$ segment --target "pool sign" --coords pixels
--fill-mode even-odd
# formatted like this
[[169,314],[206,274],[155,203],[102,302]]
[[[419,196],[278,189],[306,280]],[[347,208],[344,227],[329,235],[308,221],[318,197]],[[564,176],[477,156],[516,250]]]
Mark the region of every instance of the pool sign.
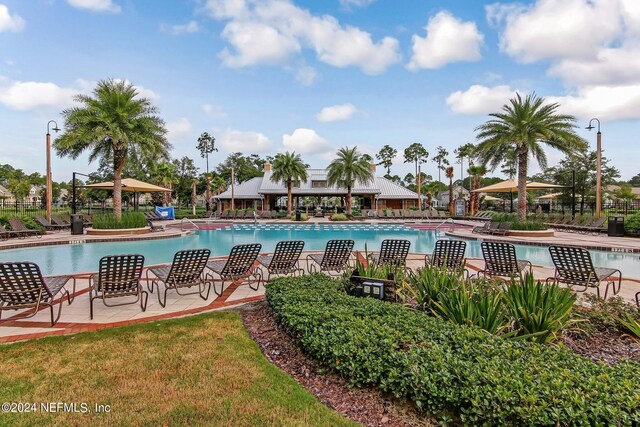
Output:
[[456,199],[455,204],[455,216],[457,217],[461,217],[465,216],[465,210],[466,204],[464,199]]

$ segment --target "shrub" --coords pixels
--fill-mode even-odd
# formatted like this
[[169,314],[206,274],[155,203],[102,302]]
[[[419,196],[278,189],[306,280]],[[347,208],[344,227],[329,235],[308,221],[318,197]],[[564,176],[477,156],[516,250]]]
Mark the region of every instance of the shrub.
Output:
[[632,236],[640,236],[640,213],[636,213],[625,218],[624,226],[625,230],[625,234]]
[[610,297],[605,300],[594,294],[585,293],[581,298],[590,306],[586,308],[579,307],[573,315],[577,320],[587,320],[580,324],[579,332],[588,336],[596,332],[617,332],[622,333],[626,332],[627,328],[621,321],[621,319],[632,318],[640,318],[640,309],[634,305],[627,302],[619,296]]
[[[307,221],[309,218],[307,214],[305,213],[301,213],[301,217],[300,221]],[[293,213],[292,213],[290,218],[292,222],[293,221],[296,221],[296,216],[295,212]]]
[[287,212],[285,211],[278,211],[276,214],[276,218],[282,219],[280,218],[286,218],[287,216]]
[[507,307],[514,322],[514,334],[522,338],[531,338],[538,342],[543,343],[552,341],[556,338],[559,331],[576,322],[571,316],[576,300],[576,294],[569,289],[560,287],[556,284],[551,285],[536,281],[532,273],[528,273],[518,281],[509,285],[504,293]]
[[499,213],[493,215],[491,219],[492,221],[501,222],[510,222],[512,230],[522,230],[527,231],[542,230],[546,230],[548,227],[539,219],[534,216],[530,215],[525,222],[518,222],[517,214],[507,213]]
[[331,215],[330,220],[333,221],[347,221],[348,219],[346,215],[341,213],[339,214],[335,214]]
[[561,346],[551,346],[525,341],[506,340],[473,327],[457,325],[402,306],[368,298],[351,297],[341,291],[342,283],[322,275],[315,275],[298,278],[280,278],[266,284],[267,300],[279,323],[311,358],[348,379],[352,385],[376,385],[382,390],[411,400],[418,408],[431,414],[447,416],[453,414],[461,425],[630,425],[640,422],[640,364],[626,361],[614,366],[595,363]]
[[113,214],[103,214],[94,216],[92,222],[92,227],[96,229],[118,229],[141,228],[146,226],[147,224],[146,218],[143,213],[137,212],[130,212],[126,213],[122,213],[120,220]]

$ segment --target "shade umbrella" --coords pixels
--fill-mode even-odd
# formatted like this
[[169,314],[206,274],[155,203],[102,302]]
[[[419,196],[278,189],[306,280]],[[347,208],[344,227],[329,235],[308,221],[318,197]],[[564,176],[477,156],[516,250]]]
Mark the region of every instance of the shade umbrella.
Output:
[[550,200],[555,199],[563,194],[564,193],[550,193],[552,194],[547,194],[536,198],[539,200]]
[[[493,193],[518,193],[518,184],[517,180],[513,179],[494,184],[474,190],[472,192]],[[564,186],[532,181],[528,181],[526,185],[526,189],[529,190],[549,189],[558,188],[564,188]]]
[[[134,208],[137,212],[138,205],[137,198],[137,193],[160,192],[172,192],[172,190],[131,178],[125,178],[121,180],[121,190],[123,191],[134,192]],[[105,190],[112,191],[114,188],[114,182],[103,182],[99,183],[89,184],[84,187],[86,188],[100,190]]]
[[[130,178],[125,178],[121,180],[121,187],[122,191],[139,192],[170,192],[173,190]],[[114,182],[104,182],[100,183],[89,184],[84,187],[91,189],[104,190],[113,190],[114,186]]]
[[[511,205],[511,210],[513,210],[513,193],[518,193],[518,181],[514,179],[508,180],[474,190],[472,192],[493,193],[510,193]],[[564,188],[564,186],[532,181],[528,181],[526,185],[526,190],[554,189],[552,188]]]
[[503,201],[503,199],[497,197],[489,196],[485,196],[484,199],[484,201]]

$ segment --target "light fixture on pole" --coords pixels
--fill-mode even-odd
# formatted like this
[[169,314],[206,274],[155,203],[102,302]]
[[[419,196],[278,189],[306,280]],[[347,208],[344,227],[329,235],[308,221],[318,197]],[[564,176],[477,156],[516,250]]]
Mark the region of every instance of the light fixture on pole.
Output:
[[602,160],[601,134],[600,125],[601,125],[600,120],[596,118],[592,118],[589,122],[589,124],[585,129],[590,130],[595,129],[592,125],[592,121],[597,121],[597,147],[596,151],[597,155],[597,160],[596,171],[597,175],[596,182],[596,200],[595,215],[598,219],[601,215],[601,190]]
[[47,221],[51,221],[52,199],[52,186],[51,163],[51,153],[50,130],[50,126],[53,122],[54,126],[52,129],[56,132],[60,131],[57,124],[54,120],[50,120],[47,124],[46,143],[46,202],[45,206],[46,212],[46,217]]

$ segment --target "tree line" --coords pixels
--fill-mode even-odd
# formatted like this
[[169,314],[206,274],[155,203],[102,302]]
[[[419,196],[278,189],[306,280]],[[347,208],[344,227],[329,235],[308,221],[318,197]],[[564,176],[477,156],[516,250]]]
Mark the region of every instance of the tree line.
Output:
[[[196,195],[205,193],[208,204],[211,195],[223,191],[230,182],[233,169],[235,181],[240,182],[262,175],[265,162],[274,163],[274,175],[287,184],[291,210],[291,182],[305,176],[306,166],[298,154],[288,152],[262,158],[255,154],[233,153],[209,171],[209,155],[216,151],[215,138],[207,133],[201,134],[196,146],[207,165],[207,171],[200,173],[192,158],[169,159],[171,146],[167,140],[165,124],[149,99],[140,97],[135,87],[125,81],[101,80],[90,95],[79,95],[74,98],[79,105],[63,110],[65,132],[53,143],[58,155],[74,158],[88,151],[90,161],[99,160],[99,168],[88,180],[113,180],[115,184],[113,193],[114,213],[119,216],[121,211],[121,192],[119,184],[124,175],[160,184],[171,189],[180,202],[189,201],[194,205]],[[525,194],[530,158],[536,161],[544,172],[539,178],[561,183],[566,181],[566,170],[580,168],[580,191],[586,195],[591,189],[592,153],[587,150],[588,143],[576,134],[576,117],[558,113],[559,104],[547,102],[533,93],[524,97],[518,94],[504,105],[500,112],[489,114],[489,120],[475,128],[476,142],[462,145],[454,150],[455,159],[460,166],[460,175],[449,159],[450,153],[442,146],[437,146],[432,157],[423,144],[415,142],[403,150],[403,162],[414,165],[414,171],[403,178],[390,173],[399,151],[390,145],[385,145],[375,156],[378,164],[386,169],[386,178],[427,196],[429,205],[433,196],[448,187],[452,211],[454,179],[471,191],[482,185],[485,174],[498,168],[509,177],[517,177],[519,193]],[[364,182],[372,178],[370,168],[363,165],[375,161],[371,156],[358,152],[356,147],[339,149],[334,161],[329,165],[329,181],[349,188],[348,209],[351,203],[350,188],[357,179]],[[547,167],[546,146],[566,154],[566,159],[551,168]],[[619,177],[619,171],[606,163],[603,185]],[[438,179],[424,173],[421,168],[430,160],[437,165]],[[526,220],[526,197],[518,200],[518,215],[521,220]],[[472,212],[478,208],[479,200],[473,191],[470,204]],[[169,193],[162,202],[171,202]],[[443,173],[448,185],[442,182]],[[640,173],[633,181],[640,181]]]

